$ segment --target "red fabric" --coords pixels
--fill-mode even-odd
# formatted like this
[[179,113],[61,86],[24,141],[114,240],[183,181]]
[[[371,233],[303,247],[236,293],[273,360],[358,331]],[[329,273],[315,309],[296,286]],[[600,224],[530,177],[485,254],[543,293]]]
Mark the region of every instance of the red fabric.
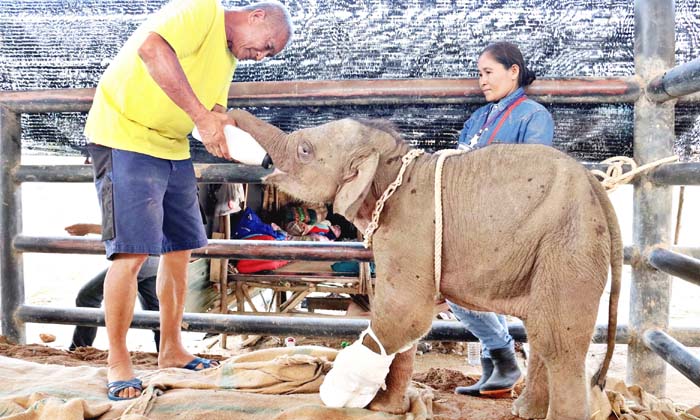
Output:
[[[260,271],[273,270],[288,264],[291,261],[283,260],[239,260],[236,264],[236,268],[239,272],[244,274],[260,272]],[[275,240],[275,238],[269,235],[255,235],[245,238],[245,240]]]

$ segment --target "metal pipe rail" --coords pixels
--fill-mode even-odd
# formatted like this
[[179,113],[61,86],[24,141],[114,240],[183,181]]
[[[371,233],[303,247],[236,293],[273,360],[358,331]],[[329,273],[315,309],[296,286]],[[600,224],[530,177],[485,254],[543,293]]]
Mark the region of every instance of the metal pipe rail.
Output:
[[[372,251],[364,248],[361,242],[331,242],[279,241],[267,241],[210,239],[207,246],[193,251],[193,256],[203,258],[217,258],[273,260],[280,259],[304,259],[320,261],[373,261]],[[104,247],[102,241],[96,238],[76,237],[48,237],[20,235],[13,240],[14,248],[17,252],[34,253],[90,254],[97,255],[104,254]],[[641,257],[634,247],[627,245],[624,249],[624,263],[630,265]],[[672,250],[692,257],[700,256],[700,247],[673,247]]]
[[700,163],[696,162],[688,162],[684,163],[679,163],[665,164],[655,168],[648,173],[648,177],[655,185],[700,185]]
[[[182,331],[239,334],[294,335],[313,337],[333,337],[340,338],[357,337],[368,325],[369,319],[307,316],[289,317],[273,315],[237,315],[185,313],[182,324]],[[22,305],[17,309],[16,318],[22,322],[93,326],[104,326],[104,313],[102,309],[90,308],[62,308],[28,305]],[[474,341],[478,340],[458,321],[433,321],[431,330],[423,339],[433,341]],[[135,311],[131,328],[148,329],[159,329],[159,314],[154,311]],[[681,342],[691,347],[700,346],[700,328],[671,328],[670,332]],[[527,336],[523,323],[509,323],[508,328],[515,341],[526,342]],[[617,328],[616,339],[617,344],[628,344],[631,339],[629,327],[620,324]],[[607,341],[607,325],[597,325],[591,342],[603,344]]]
[[[92,165],[20,165],[15,174],[15,182],[56,182],[79,183],[93,182],[93,172]],[[262,182],[262,178],[272,172],[271,170],[247,165],[229,163],[223,164],[208,164],[200,163],[194,165],[195,175],[198,182],[217,184],[218,183],[246,183],[257,184]]]
[[682,344],[672,337],[659,329],[650,329],[644,333],[643,340],[646,347],[653,351],[676,369],[696,385],[700,388],[700,359],[688,351]]
[[[230,85],[228,106],[322,106],[388,104],[451,104],[484,102],[483,95],[479,88],[477,79],[373,79],[369,80],[311,80],[260,82],[237,82]],[[554,103],[634,103],[642,93],[637,78],[576,78],[538,79],[527,90],[528,95],[539,101]],[[71,112],[85,112],[90,109],[95,89],[58,89],[50,90],[16,91],[0,93],[0,104],[12,112],[21,113]]]
[[[93,182],[93,173],[91,165],[67,165],[53,166],[31,165],[21,165],[15,173],[15,182]],[[221,164],[195,164],[195,172],[198,182],[209,183],[261,183],[263,177],[271,173],[272,170],[238,164],[225,163]],[[689,162],[685,163],[668,163],[653,169],[648,175],[653,182],[658,185],[700,185],[700,162]],[[583,165],[589,170],[596,169],[605,171],[608,165],[584,161]]]
[[[675,65],[675,25],[674,2],[667,0],[634,0],[634,62],[636,75],[644,85],[658,75]],[[650,182],[650,174],[643,174],[634,180],[633,209],[633,244],[637,250],[645,250],[657,244],[668,243],[671,230],[672,188]],[[671,277],[644,263],[632,264],[632,281],[630,287],[629,323],[632,330],[641,332],[653,328],[667,329],[669,324]],[[675,103],[656,104],[643,95],[634,104],[634,132],[633,147],[635,162],[642,165],[673,155]],[[652,394],[664,396],[665,392],[665,363],[643,345],[642,336],[634,335],[628,347],[627,360],[627,382],[641,385]]]
[[655,77],[648,85],[646,91],[646,96],[651,100],[655,102],[663,102],[700,91],[700,57],[688,62],[677,66],[667,71],[663,75]]
[[648,260],[649,264],[655,268],[662,271],[689,282],[700,286],[700,260],[675,252],[662,248],[655,248],[649,253]]
[[[193,257],[274,260],[343,261],[373,261],[373,255],[371,250],[365,248],[361,242],[317,242],[295,241],[219,240],[210,239],[206,247],[195,249],[192,253]],[[87,254],[104,254],[104,246],[101,240],[95,238],[73,237],[39,237],[19,235],[14,240],[14,249],[19,252]]]

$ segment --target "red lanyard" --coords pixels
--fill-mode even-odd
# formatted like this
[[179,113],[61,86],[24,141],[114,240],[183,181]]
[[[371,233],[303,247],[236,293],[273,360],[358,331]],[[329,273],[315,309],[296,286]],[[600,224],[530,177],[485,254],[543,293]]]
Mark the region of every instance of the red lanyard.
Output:
[[487,143],[487,146],[491,144],[502,125],[510,114],[516,107],[527,99],[527,95],[523,95],[511,104],[508,107],[504,113],[500,118],[498,123],[494,129]]

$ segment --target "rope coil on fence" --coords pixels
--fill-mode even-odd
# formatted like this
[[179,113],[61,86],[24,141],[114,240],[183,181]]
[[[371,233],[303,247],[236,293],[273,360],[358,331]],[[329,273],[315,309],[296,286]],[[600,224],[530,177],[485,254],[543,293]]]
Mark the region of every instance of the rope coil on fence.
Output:
[[[678,156],[674,155],[651,162],[638,167],[634,159],[623,156],[616,156],[605,160],[600,163],[609,165],[605,172],[595,169],[591,171],[601,182],[608,193],[613,191],[621,185],[629,183],[637,175],[647,171],[663,164],[673,162],[678,160]],[[632,168],[627,172],[624,171],[624,165],[628,165]]]

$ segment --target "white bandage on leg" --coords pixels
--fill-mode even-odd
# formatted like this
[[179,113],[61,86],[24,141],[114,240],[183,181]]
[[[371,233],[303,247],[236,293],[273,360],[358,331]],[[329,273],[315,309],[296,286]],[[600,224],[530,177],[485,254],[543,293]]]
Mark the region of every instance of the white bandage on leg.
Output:
[[[332,368],[327,374],[320,388],[320,397],[325,405],[331,407],[349,407],[362,408],[368,405],[380,389],[385,386],[385,379],[389,371],[390,366],[394,358],[394,354],[388,355],[372,330],[371,326],[362,332],[358,340],[351,345],[338,352]],[[361,343],[368,333],[380,347],[381,354],[375,353]]]

